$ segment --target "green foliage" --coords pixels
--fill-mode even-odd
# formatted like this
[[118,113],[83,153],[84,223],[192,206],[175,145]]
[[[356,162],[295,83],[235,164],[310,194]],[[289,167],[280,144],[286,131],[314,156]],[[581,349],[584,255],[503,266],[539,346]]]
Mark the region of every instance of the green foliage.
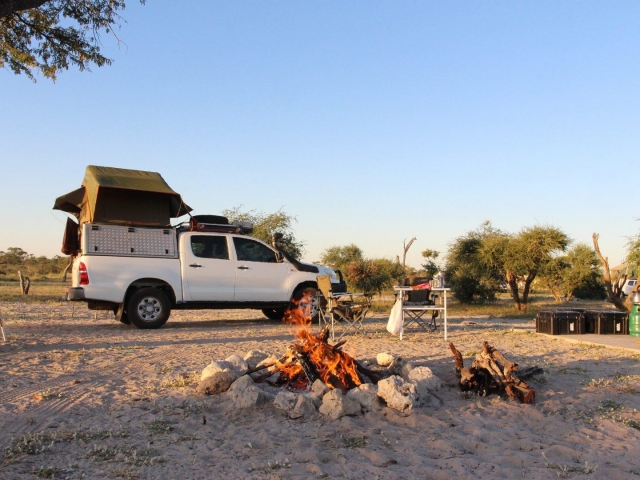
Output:
[[376,293],[380,294],[385,288],[389,288],[400,283],[406,274],[401,264],[392,261],[387,259],[364,259],[350,262],[346,266],[344,273],[351,290],[362,291],[368,293]]
[[334,246],[327,249],[321,254],[321,263],[335,269],[346,270],[347,265],[353,262],[360,262],[364,260],[363,252],[359,247],[354,244],[343,246]]
[[321,263],[335,269],[341,270],[345,277],[350,289],[370,293],[380,293],[385,289],[400,284],[405,275],[405,271],[401,264],[384,258],[370,259],[365,258],[362,250],[354,244],[343,246],[334,246],[327,249],[321,254]]
[[91,63],[98,66],[109,65],[113,62],[101,54],[101,32],[112,33],[123,21],[118,12],[125,9],[125,0],[54,0],[44,1],[36,8],[31,8],[32,2],[21,2],[17,0],[13,8],[3,4],[0,11],[0,67],[10,68],[15,74],[23,74],[35,81],[33,71],[38,69],[44,77],[54,80],[61,69],[68,69],[70,65],[74,65],[81,71],[87,69]]
[[0,275],[5,275],[12,278],[17,275],[17,270],[22,270],[23,274],[27,276],[34,276],[38,275],[44,277],[55,275],[61,275],[65,268],[69,262],[69,257],[54,256],[52,259],[45,256],[36,257],[20,248],[12,247],[5,252],[0,250]]
[[[555,227],[538,226],[525,228],[515,235],[506,233],[494,228],[489,222],[485,222],[479,229],[455,240],[450,248],[447,260],[447,277],[454,293],[463,303],[475,300],[492,300],[506,281],[511,292],[516,308],[525,310],[531,284],[541,270],[545,268],[559,253],[565,251],[570,242],[568,236]],[[523,289],[521,299],[520,292],[521,285]]]
[[420,253],[425,259],[425,263],[421,265],[425,271],[426,277],[433,278],[437,274],[440,269],[436,262],[439,255],[438,251],[428,249]]
[[628,238],[627,249],[628,254],[627,259],[627,263],[631,266],[633,271],[637,274],[638,269],[640,266],[640,234],[632,237]]
[[297,219],[280,210],[274,213],[270,214],[255,210],[243,211],[241,206],[222,211],[222,214],[232,222],[235,220],[252,222],[254,225],[254,231],[253,236],[271,245],[272,234],[279,232],[283,234],[282,238],[279,242],[279,246],[294,258],[300,259],[304,253],[304,242],[297,240],[294,233],[293,224]]
[[494,229],[489,222],[485,222],[478,230],[468,232],[465,236],[459,237],[450,245],[445,268],[445,275],[454,294],[461,303],[469,303],[475,300],[483,302],[493,300],[504,284],[504,276],[498,267],[502,246],[500,242],[503,236],[502,232]]
[[574,297],[586,299],[604,299],[606,295],[600,263],[593,248],[583,243],[578,243],[566,255],[555,257],[544,266],[540,274],[541,281],[550,290],[557,302],[564,297],[568,299]]

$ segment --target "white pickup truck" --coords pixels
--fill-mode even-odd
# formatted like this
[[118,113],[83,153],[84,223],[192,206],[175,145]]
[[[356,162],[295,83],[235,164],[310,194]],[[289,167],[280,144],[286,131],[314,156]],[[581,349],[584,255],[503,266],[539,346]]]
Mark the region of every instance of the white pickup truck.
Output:
[[310,298],[317,287],[316,279],[317,275],[328,275],[338,291],[343,284],[341,275],[326,267],[298,262],[279,249],[274,239],[274,248],[257,239],[242,233],[242,229],[231,225],[219,231],[194,231],[177,228],[143,228],[85,223],[80,226],[80,249],[73,263],[72,285],[67,294],[68,300],[88,302],[89,309],[112,310],[120,321],[144,329],[161,328],[167,321],[172,309],[236,309],[243,308],[260,309],[269,319],[282,319],[284,313],[302,298]]

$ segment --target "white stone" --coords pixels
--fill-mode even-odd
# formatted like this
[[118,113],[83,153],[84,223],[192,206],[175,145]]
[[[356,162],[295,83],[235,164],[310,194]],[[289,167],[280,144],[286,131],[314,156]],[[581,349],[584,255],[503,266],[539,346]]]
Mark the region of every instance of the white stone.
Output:
[[298,396],[297,401],[293,409],[289,414],[290,417],[293,418],[307,417],[316,413],[317,411],[316,407],[313,401],[312,396],[302,394]]
[[257,367],[259,363],[270,357],[267,353],[260,351],[252,350],[247,353],[244,357],[249,369],[253,369]]
[[247,362],[239,355],[231,355],[225,359],[225,362],[229,363],[234,371],[239,375],[243,375],[247,372],[248,368]]
[[292,410],[295,406],[298,400],[299,395],[292,392],[286,391],[280,391],[276,396],[274,400],[274,405],[275,407],[288,412]]
[[210,364],[206,366],[201,375],[201,381],[217,372],[224,371],[234,371],[231,364],[224,362],[214,360]]
[[409,372],[408,379],[410,382],[416,385],[418,395],[421,397],[429,395],[431,392],[439,390],[442,386],[442,382],[440,378],[434,375],[431,369],[427,367],[417,367]]
[[313,384],[311,388],[312,393],[317,397],[319,398],[323,398],[325,394],[329,392],[330,390],[322,380],[318,379],[316,379]]
[[394,375],[378,382],[378,396],[382,398],[390,408],[403,412],[410,411],[417,403],[418,398],[415,384],[409,383],[405,383],[403,379],[399,376]]
[[383,407],[378,396],[378,389],[377,385],[369,384],[363,384],[349,391],[348,390],[346,397],[353,399],[359,402],[363,411],[367,412],[370,411],[377,411],[382,409]]
[[256,386],[251,377],[247,375],[243,375],[238,380],[233,383],[227,392],[226,395],[232,407],[240,409],[253,407],[265,404],[273,399],[273,395],[269,394]]
[[340,390],[334,389],[324,395],[322,404],[319,409],[319,412],[334,419],[338,419],[346,415],[356,415],[361,413],[361,406],[359,402],[351,398],[344,396]]
[[400,370],[400,375],[405,381],[409,381],[409,376],[410,372],[415,368],[411,362],[405,361]]
[[377,353],[376,360],[379,366],[389,366],[394,361],[395,357],[395,356],[386,352]]
[[216,395],[224,392],[228,390],[232,384],[236,381],[237,377],[236,372],[226,370],[224,371],[218,371],[213,374],[206,377],[200,383],[196,389],[196,392],[208,395]]

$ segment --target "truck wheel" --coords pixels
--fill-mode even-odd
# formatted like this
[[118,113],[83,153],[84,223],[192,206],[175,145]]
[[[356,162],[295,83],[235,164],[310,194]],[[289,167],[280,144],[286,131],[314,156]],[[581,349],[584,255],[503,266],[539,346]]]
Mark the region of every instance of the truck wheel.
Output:
[[131,323],[138,328],[143,329],[156,329],[161,327],[165,324],[169,317],[171,309],[170,303],[165,293],[156,288],[147,287],[137,290],[130,298],[128,302],[127,315]]
[[261,310],[265,316],[269,319],[272,320],[281,321],[283,318],[286,310],[283,308],[270,308],[266,309]]
[[318,298],[317,294],[318,290],[312,287],[307,287],[295,291],[292,297],[290,309],[297,309],[301,317],[311,320],[311,324],[317,322],[319,318]]

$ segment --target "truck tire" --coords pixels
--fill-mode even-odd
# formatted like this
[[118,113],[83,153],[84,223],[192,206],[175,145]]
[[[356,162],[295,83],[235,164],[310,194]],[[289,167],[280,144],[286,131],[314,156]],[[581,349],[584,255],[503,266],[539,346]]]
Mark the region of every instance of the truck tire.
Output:
[[142,329],[156,329],[162,327],[167,321],[169,317],[171,309],[170,303],[165,293],[160,289],[149,287],[138,289],[133,293],[128,301],[127,316],[130,322],[136,327]]
[[304,287],[296,290],[292,296],[290,305],[290,309],[299,310],[299,318],[310,318],[312,323],[318,322],[319,318],[318,298],[317,296],[318,290],[313,287]]
[[262,312],[268,319],[278,321],[284,320],[283,319],[286,309],[284,308],[269,308],[267,309],[263,309]]

